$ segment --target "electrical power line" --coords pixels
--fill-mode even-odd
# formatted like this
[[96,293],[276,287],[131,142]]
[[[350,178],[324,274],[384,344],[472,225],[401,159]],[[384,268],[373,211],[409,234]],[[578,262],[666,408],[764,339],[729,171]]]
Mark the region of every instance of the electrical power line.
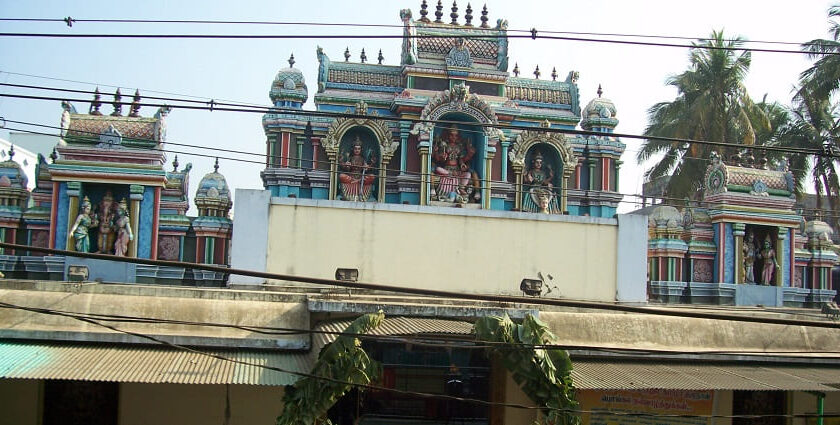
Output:
[[[570,129],[531,126],[496,123],[487,123],[451,120],[431,120],[415,118],[320,111],[313,111],[281,107],[219,106],[211,100],[204,105],[176,105],[140,102],[137,106],[176,108],[196,110],[272,114],[293,114],[306,117],[355,118],[370,119],[394,122],[401,122],[466,125],[477,127],[566,134],[612,138],[625,138],[649,140],[658,140],[692,144],[692,143],[738,149],[749,148],[753,145],[658,136]],[[802,153],[808,155],[840,157],[840,155],[830,151],[816,149],[790,148],[763,145],[752,149],[759,149],[765,151]],[[6,97],[23,99],[90,103],[88,99],[72,99],[50,96],[39,96],[4,93],[0,93],[0,97]],[[127,105],[131,102],[120,102]]]
[[32,251],[74,257],[121,261],[138,264],[165,266],[212,271],[222,273],[276,280],[297,282],[357,289],[371,290],[467,300],[543,305],[559,307],[570,307],[678,317],[770,324],[840,329],[840,323],[770,318],[763,318],[726,314],[713,314],[701,312],[678,311],[659,308],[639,307],[604,302],[522,297],[502,295],[475,294],[419,288],[406,287],[359,282],[352,282],[330,279],[238,269],[222,266],[175,261],[122,257],[104,254],[87,253],[0,242],[0,247],[24,251]]

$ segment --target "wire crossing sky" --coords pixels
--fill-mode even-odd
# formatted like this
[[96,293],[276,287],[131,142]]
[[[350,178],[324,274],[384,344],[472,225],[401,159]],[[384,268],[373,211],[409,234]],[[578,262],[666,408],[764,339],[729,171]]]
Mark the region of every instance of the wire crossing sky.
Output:
[[[668,76],[686,70],[689,49],[541,39],[532,40],[528,31],[536,27],[539,36],[630,39],[619,35],[668,36],[672,39],[645,38],[649,42],[685,45],[722,28],[726,37],[741,36],[749,40],[800,43],[828,36],[827,9],[833,2],[820,0],[793,4],[776,0],[765,3],[710,1],[691,7],[674,8],[671,1],[616,2],[604,0],[588,2],[544,2],[523,0],[518,2],[487,2],[491,28],[499,18],[507,20],[511,37],[509,48],[510,71],[516,63],[526,78],[537,65],[545,71],[556,67],[560,76],[578,70],[581,107],[595,97],[598,84],[603,86],[604,96],[616,102],[619,133],[641,134],[647,122],[646,110],[655,103],[674,99],[676,91],[663,83]],[[0,83],[43,85],[49,81],[19,74],[31,74],[74,81],[60,86],[89,91],[96,86],[78,81],[121,86],[126,93],[138,87],[145,96],[150,90],[269,106],[268,90],[277,71],[288,66],[286,61],[293,52],[310,90],[306,109],[314,109],[312,99],[316,91],[317,60],[315,52],[319,45],[332,60],[340,62],[347,47],[356,63],[363,47],[369,53],[382,49],[385,65],[399,65],[400,39],[206,39],[93,39],[0,37]],[[187,33],[269,35],[279,33],[306,36],[332,32],[350,35],[391,35],[400,24],[399,9],[410,9],[418,19],[420,1],[371,1],[361,4],[314,0],[304,5],[288,1],[256,1],[240,4],[222,1],[149,1],[142,4],[98,1],[72,3],[57,1],[5,2],[0,7],[0,18],[171,20],[354,23],[334,28],[320,26],[232,25],[122,22],[82,23],[0,21],[0,33],[47,32],[66,34],[97,32],[118,34]],[[255,152],[265,151],[265,139],[259,114],[176,110],[167,119],[169,138],[182,143]],[[767,93],[769,100],[789,104],[799,73],[812,63],[805,55],[754,52],[746,87],[757,102]],[[0,117],[58,126],[61,113],[60,102],[0,98]],[[258,164],[228,161],[219,168],[233,188],[262,188]],[[642,168],[634,163],[640,140],[622,139],[627,145],[620,181],[622,193],[640,193]],[[194,162],[194,179],[212,170],[212,158],[179,154],[180,163]],[[796,45],[747,43],[748,47],[797,51]],[[145,106],[140,113],[149,117],[155,110]],[[104,101],[114,90],[101,87]],[[624,203],[622,211],[636,209],[631,203]],[[0,137],[8,138],[8,129],[0,130]],[[78,110],[86,110],[89,105],[76,103]]]

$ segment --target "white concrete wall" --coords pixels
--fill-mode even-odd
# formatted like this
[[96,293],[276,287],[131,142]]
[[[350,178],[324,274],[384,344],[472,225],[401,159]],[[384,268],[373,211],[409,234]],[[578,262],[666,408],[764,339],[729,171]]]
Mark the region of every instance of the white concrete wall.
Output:
[[617,280],[616,301],[628,303],[647,303],[647,259],[648,225],[647,216],[630,214],[620,214],[617,216],[618,222],[617,263]]
[[[234,215],[231,248],[231,267],[235,269],[242,269],[254,271],[266,271],[266,267],[268,240],[269,210],[270,192],[266,190],[236,189],[235,196]],[[263,283],[265,279],[231,274],[229,282],[233,285],[238,284],[246,284]]]
[[[333,279],[336,268],[356,268],[361,282],[463,292],[519,295],[522,278],[537,278],[539,273],[554,276],[549,284],[556,287],[549,296],[614,302],[616,292],[618,224],[615,219],[532,214],[501,211],[471,210],[400,205],[280,198],[272,198],[269,216],[266,270],[275,273]],[[236,227],[233,251],[237,257],[258,255],[256,247],[261,241],[245,241],[249,246],[238,246]],[[237,221],[246,221],[245,226],[253,226],[261,213],[236,213]],[[236,268],[244,262],[234,262]]]

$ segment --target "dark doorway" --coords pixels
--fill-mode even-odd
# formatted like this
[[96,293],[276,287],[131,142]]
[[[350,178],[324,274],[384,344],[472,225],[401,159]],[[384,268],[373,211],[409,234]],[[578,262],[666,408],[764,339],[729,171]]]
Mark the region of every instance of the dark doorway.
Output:
[[44,385],[44,396],[43,425],[116,425],[118,421],[118,383],[77,381],[46,381]]
[[[786,409],[786,393],[782,391],[734,391],[733,400],[733,415],[770,415],[774,414],[779,415],[784,414]],[[734,418],[732,424],[735,425],[785,425],[785,419],[781,417],[765,417],[763,418]]]

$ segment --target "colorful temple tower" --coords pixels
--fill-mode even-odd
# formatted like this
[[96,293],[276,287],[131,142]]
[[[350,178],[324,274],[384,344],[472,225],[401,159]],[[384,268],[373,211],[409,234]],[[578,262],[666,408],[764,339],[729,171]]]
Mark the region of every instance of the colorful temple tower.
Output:
[[[624,144],[610,134],[618,123],[614,104],[599,94],[581,111],[575,70],[564,79],[559,79],[555,68],[544,80],[538,66],[531,78],[522,78],[517,64],[509,73],[507,21],[500,19],[491,27],[486,8],[475,21],[470,8],[460,23],[455,5],[447,23],[439,10],[433,21],[424,3],[417,20],[409,9],[400,11],[403,28],[402,50],[399,65],[386,65],[380,52],[374,64],[363,50],[358,62],[351,60],[348,47],[342,60],[333,60],[319,47],[316,52],[319,63],[315,98],[316,114],[302,110],[309,93],[303,74],[295,68],[293,55],[287,68],[281,69],[272,83],[269,95],[276,110],[263,116],[267,159],[261,178],[273,196],[358,201],[612,217],[620,200],[617,175]],[[593,135],[575,135],[549,130],[574,130],[579,128],[600,133]]]
[[704,177],[702,198],[693,205],[690,201],[682,214],[671,206],[655,206],[647,209],[651,231],[648,247],[650,293],[653,301],[778,306],[819,306],[832,300],[836,294],[831,274],[838,257],[832,248],[830,226],[819,220],[807,221],[794,210],[793,177],[785,162],[769,168],[766,158],[755,161],[751,154],[733,156],[727,164],[714,152]]
[[[140,94],[136,91],[130,103],[124,103],[118,89],[115,94],[110,115],[103,114],[98,88],[88,113],[78,113],[72,104],[64,102],[61,120],[61,139],[53,151],[50,164],[40,155],[38,159],[35,187],[31,193],[26,189],[26,179],[10,152],[10,159],[0,164],[0,236],[5,241],[41,247],[151,259],[227,264],[226,249],[231,233],[230,220],[226,217],[232,203],[224,177],[217,173],[208,174],[202,181],[197,202],[200,217],[187,217],[190,163],[181,172],[176,157],[171,172],[164,169],[167,108],[160,108],[153,117],[140,116]],[[213,286],[225,285],[225,273],[203,273],[176,267],[127,264],[123,262],[47,256],[34,252],[6,252],[1,263],[4,272],[30,278],[65,279],[70,265],[88,266],[90,280],[181,284],[185,282]],[[196,256],[196,248],[204,249],[208,238],[214,239],[209,245],[222,247],[208,262],[203,255]],[[122,115],[123,105],[129,105],[129,114]],[[217,199],[206,202],[214,193]]]

